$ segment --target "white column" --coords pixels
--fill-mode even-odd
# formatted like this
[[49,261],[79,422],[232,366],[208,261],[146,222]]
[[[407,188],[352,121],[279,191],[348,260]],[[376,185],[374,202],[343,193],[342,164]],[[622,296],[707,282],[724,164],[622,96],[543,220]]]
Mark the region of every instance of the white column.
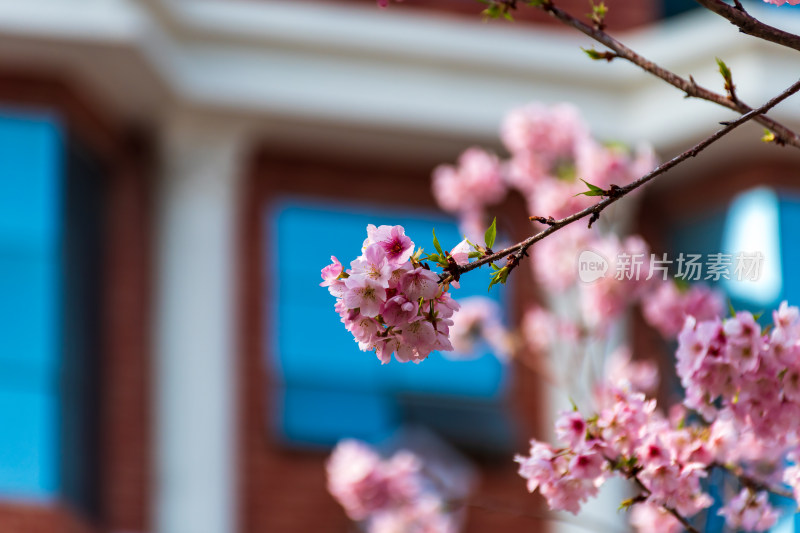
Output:
[[184,120],[173,120],[165,129],[162,154],[163,171],[158,184],[155,261],[155,344],[154,355],[155,475],[154,528],[157,533],[234,533],[236,529],[236,427],[235,375],[236,321],[235,316],[238,198],[241,164],[241,137],[232,129],[211,123],[205,124]]

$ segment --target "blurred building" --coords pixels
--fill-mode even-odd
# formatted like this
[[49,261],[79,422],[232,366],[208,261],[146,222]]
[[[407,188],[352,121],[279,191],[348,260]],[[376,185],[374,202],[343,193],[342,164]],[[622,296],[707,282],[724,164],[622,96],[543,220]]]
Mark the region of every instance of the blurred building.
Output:
[[[497,127],[507,110],[530,101],[571,101],[581,108],[599,137],[630,142],[647,139],[666,158],[687,147],[732,115],[708,103],[685,101],[677,91],[621,62],[590,62],[579,49],[593,43],[538,16],[521,15],[516,23],[481,23],[479,5],[467,0],[411,1],[380,12],[371,0],[334,2],[247,0],[0,0],[0,530],[5,532],[226,533],[349,532],[347,518],[325,491],[324,460],[330,446],[343,435],[379,442],[404,425],[425,425],[470,457],[481,473],[480,497],[528,511],[528,516],[471,508],[467,531],[544,531],[540,502],[526,493],[510,459],[542,426],[545,397],[534,376],[505,367],[488,355],[458,366],[439,359],[418,367],[380,367],[372,355],[355,351],[318,280],[329,255],[353,257],[367,223],[401,223],[426,239],[432,226],[447,240],[457,239],[455,223],[436,210],[428,185],[431,169],[474,143],[498,148]],[[796,225],[797,157],[788,151],[758,144],[759,128],[746,127],[640,195],[637,224],[658,250],[686,244],[712,249],[724,235],[731,200],[760,183],[774,187],[784,271],[799,248],[790,244]],[[732,67],[742,99],[757,105],[794,80],[800,62],[792,53],[740,35],[724,21],[688,10],[692,1],[610,1],[610,24],[633,48],[706,86],[722,89],[712,58],[719,55]],[[508,239],[526,234],[521,202],[510,199],[499,221]],[[504,298],[512,322],[530,292],[523,281]],[[797,279],[784,273],[772,299],[800,293]],[[773,114],[791,124],[800,124],[800,107],[787,103]],[[588,9],[584,1],[563,0],[563,6],[579,14]],[[480,282],[464,291],[486,293]]]

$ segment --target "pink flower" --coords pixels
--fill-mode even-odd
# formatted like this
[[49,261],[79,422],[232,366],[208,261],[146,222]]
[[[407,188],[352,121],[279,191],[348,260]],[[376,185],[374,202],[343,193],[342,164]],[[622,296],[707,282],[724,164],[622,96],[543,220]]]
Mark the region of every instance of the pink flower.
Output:
[[517,455],[514,460],[520,464],[519,471],[519,475],[527,480],[527,488],[529,492],[533,492],[543,483],[547,483],[551,481],[555,475],[552,461],[554,457],[554,450],[547,444],[532,439],[529,457]]
[[506,117],[501,128],[501,137],[505,145],[512,154],[528,153],[535,154],[541,158],[550,161],[572,157],[578,143],[588,138],[588,128],[582,119],[578,110],[570,104],[559,104],[549,107],[539,104],[532,104],[511,111]]
[[468,239],[464,239],[449,252],[454,261],[459,265],[465,265],[469,263],[469,254],[471,251],[471,247],[467,240]]
[[445,211],[456,213],[468,211],[498,202],[503,198],[506,192],[506,187],[500,172],[500,164],[497,157],[480,148],[473,147],[466,150],[459,158],[457,166],[443,165],[436,168],[433,174],[433,193],[438,203]]
[[677,519],[667,511],[660,506],[647,502],[643,502],[634,506],[631,512],[630,522],[636,529],[640,533],[678,533],[683,531],[683,527]]
[[735,367],[742,371],[748,371],[755,370],[759,362],[761,349],[763,342],[761,336],[761,327],[756,323],[752,314],[748,312],[738,312],[736,316],[725,321],[723,327],[727,340],[727,356]]
[[389,288],[389,281],[392,274],[392,269],[387,259],[386,254],[381,246],[377,244],[371,244],[364,249],[364,254],[351,262],[351,269],[347,273],[352,277],[367,277],[376,282],[385,288]]
[[713,319],[723,313],[723,299],[720,293],[702,285],[694,285],[684,291],[680,290],[675,282],[667,281],[658,284],[657,288],[642,299],[642,310],[645,320],[654,327],[666,338],[675,338],[682,329],[686,316],[692,316],[700,321]]
[[795,464],[787,468],[784,471],[782,480],[792,489],[795,500],[800,506],[800,465]]
[[405,533],[411,531],[419,533],[456,533],[458,529],[457,516],[449,511],[445,503],[445,496],[426,475],[421,459],[412,453],[402,450],[385,460],[366,444],[352,440],[344,440],[337,445],[326,464],[329,492],[344,508],[349,517],[354,520],[364,521],[368,533]]
[[386,291],[381,283],[369,277],[359,276],[351,276],[345,280],[345,284],[348,290],[345,294],[343,300],[345,305],[350,309],[359,309],[361,314],[367,317],[374,317],[379,314],[386,297]]
[[410,360],[415,360],[415,362],[426,356],[434,349],[434,345],[436,341],[436,333],[432,324],[428,321],[421,318],[412,322],[403,328],[400,337],[402,341],[409,349],[397,351],[398,358],[403,362]]
[[763,0],[767,3],[773,4],[779,6],[783,5],[783,4],[787,3],[790,5],[796,5],[800,4],[800,0]]
[[606,462],[600,453],[592,452],[576,454],[571,460],[569,466],[569,470],[572,475],[577,478],[588,479],[595,479],[599,477],[603,474],[603,468]]
[[410,302],[404,295],[398,295],[387,300],[381,312],[383,318],[385,323],[390,326],[403,326],[409,323],[417,316],[418,306],[417,302]]
[[420,299],[429,300],[435,297],[439,287],[438,286],[439,279],[437,275],[429,270],[422,268],[417,268],[405,274],[400,280],[400,287],[404,295],[410,300],[414,301]]
[[343,272],[343,268],[341,264],[335,256],[331,256],[332,263],[322,269],[321,274],[323,281],[319,285],[323,287],[327,287],[334,283]]
[[388,481],[382,469],[381,458],[370,448],[364,444],[353,440],[344,440],[337,445],[327,463],[328,490],[344,508],[350,518],[359,520],[388,505],[390,501],[390,495]]
[[769,529],[777,522],[778,514],[769,504],[767,500],[768,496],[766,492],[753,493],[750,489],[744,488],[738,495],[727,503],[717,514],[726,518],[726,524],[733,529],[744,529],[748,531],[765,531]]
[[570,476],[563,476],[549,483],[543,484],[540,488],[540,492],[545,498],[550,509],[567,511],[576,514],[580,511],[581,504],[597,494],[598,488],[593,480],[587,480]]
[[373,244],[377,244],[382,248],[389,263],[394,268],[400,266],[410,259],[414,249],[414,244],[412,240],[405,235],[404,228],[398,225],[394,226],[382,225],[378,227],[371,224],[367,226],[368,236],[363,245],[365,249]]
[[555,425],[555,432],[558,439],[567,444],[572,448],[578,448],[585,442],[586,438],[587,425],[580,413],[575,411],[565,411],[561,413]]
[[593,233],[583,225],[573,224],[564,228],[558,232],[557,238],[547,238],[537,243],[532,249],[532,258],[531,265],[537,282],[548,292],[557,293],[565,290],[574,284],[577,278],[578,257],[582,250],[588,249],[592,240]]

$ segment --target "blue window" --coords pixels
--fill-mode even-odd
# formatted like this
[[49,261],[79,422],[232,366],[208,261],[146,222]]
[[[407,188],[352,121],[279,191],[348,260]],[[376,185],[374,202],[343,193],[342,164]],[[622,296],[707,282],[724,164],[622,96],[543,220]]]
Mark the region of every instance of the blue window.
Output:
[[[374,442],[382,440],[404,424],[424,424],[457,445],[486,451],[501,450],[510,444],[512,427],[505,404],[509,370],[489,353],[467,362],[453,362],[433,353],[423,364],[381,364],[372,352],[360,352],[351,335],[345,330],[333,308],[334,300],[326,289],[319,287],[321,268],[330,263],[330,255],[335,255],[346,265],[359,254],[368,224],[402,224],[417,246],[432,249],[431,228],[435,228],[442,245],[455,245],[461,238],[454,221],[431,211],[414,211],[367,206],[322,204],[290,197],[268,207],[264,213],[265,234],[264,263],[267,267],[266,300],[267,363],[276,381],[273,416],[278,433],[290,444],[328,446],[347,436]],[[462,288],[453,292],[456,299],[478,294],[487,295],[488,276],[478,274],[462,281]],[[491,294],[494,298],[501,292],[494,288]]]
[[0,497],[32,499],[50,499],[59,489],[59,406],[58,389],[61,333],[60,298],[63,142],[61,128],[57,120],[48,116],[22,116],[2,115],[0,122]]

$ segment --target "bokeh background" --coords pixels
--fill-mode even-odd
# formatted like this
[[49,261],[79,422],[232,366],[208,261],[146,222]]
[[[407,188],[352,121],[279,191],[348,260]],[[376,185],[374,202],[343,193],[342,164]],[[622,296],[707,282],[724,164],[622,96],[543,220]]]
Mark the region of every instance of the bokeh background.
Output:
[[[344,262],[358,254],[366,224],[403,224],[416,244],[431,249],[431,227],[448,247],[460,240],[456,222],[437,209],[429,189],[430,170],[474,144],[499,150],[498,127],[506,111],[532,101],[575,103],[601,139],[652,143],[662,157],[670,157],[708,134],[732,114],[707,103],[684,100],[679,92],[621,62],[590,62],[580,49],[593,42],[538,15],[521,13],[515,22],[481,22],[481,5],[467,0],[409,0],[381,12],[371,0],[330,1],[200,0],[0,0],[0,532],[245,533],[346,532],[352,527],[325,489],[324,460],[332,445],[345,436],[383,445],[410,428],[425,428],[478,477],[477,494],[522,511],[513,513],[471,508],[466,531],[567,531],[541,517],[541,501],[527,494],[511,460],[532,435],[544,436],[548,393],[537,377],[482,352],[459,364],[435,355],[423,365],[380,365],[372,355],[359,352],[333,311],[331,297],[319,286],[319,270],[334,254]],[[656,252],[763,251],[767,266],[761,285],[725,287],[738,307],[767,311],[783,298],[799,301],[800,161],[794,151],[761,144],[759,127],[748,126],[631,199],[632,230],[642,232]],[[696,10],[690,0],[607,0],[609,28],[635,49],[681,74],[721,91],[714,56],[731,66],[741,99],[758,105],[795,80],[800,64],[797,54],[740,35],[727,22]],[[516,280],[490,295],[505,305],[507,323],[514,325],[525,302],[537,297],[523,269]],[[529,232],[521,198],[511,197],[497,212],[501,235],[509,242]],[[632,325],[634,345],[669,365],[669,349],[643,324]],[[758,15],[789,29],[800,29],[798,9],[762,7]],[[789,125],[800,126],[800,105],[791,99],[772,114]],[[460,296],[487,293],[481,273],[464,283]],[[580,16],[590,9],[583,0],[564,0],[558,4]]]

